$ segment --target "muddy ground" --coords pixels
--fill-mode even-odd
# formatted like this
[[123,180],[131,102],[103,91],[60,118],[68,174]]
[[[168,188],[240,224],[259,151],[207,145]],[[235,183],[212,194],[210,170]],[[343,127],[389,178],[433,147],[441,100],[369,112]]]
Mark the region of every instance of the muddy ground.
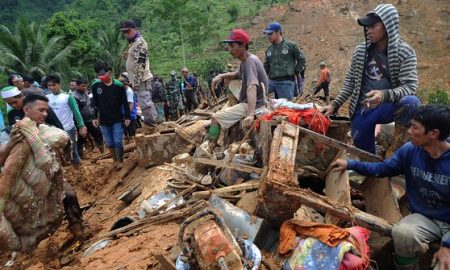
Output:
[[[144,227],[140,232],[132,235],[124,235],[112,240],[106,248],[87,257],[83,257],[83,251],[97,241],[103,239],[102,235],[108,232],[113,224],[120,218],[127,216],[137,219],[137,212],[139,202],[160,190],[166,189],[166,181],[170,176],[170,172],[164,166],[145,169],[137,167],[119,184],[118,173],[112,166],[112,159],[99,160],[96,164],[91,163],[90,159],[84,159],[80,170],[75,171],[71,166],[65,167],[65,179],[71,183],[77,191],[81,207],[89,207],[83,214],[87,239],[79,246],[69,246],[72,242],[66,221],[55,234],[40,243],[36,250],[31,254],[18,254],[15,264],[11,269],[158,269],[158,262],[155,256],[162,254],[168,255],[171,248],[177,245],[178,226],[175,222],[164,224]],[[140,183],[143,188],[141,195],[133,201],[129,206],[116,199],[134,183]],[[0,257],[0,269],[2,269],[10,253],[2,253]]]
[[[70,247],[70,234],[66,227],[66,223],[53,235],[42,242],[32,254],[19,254],[12,269],[160,269],[156,256],[160,254],[171,255],[171,249],[177,245],[178,224],[174,222],[144,227],[140,232],[133,235],[119,235],[118,239],[113,239],[107,247],[87,257],[83,257],[83,252],[96,241],[101,240],[119,218],[126,216],[136,217],[139,202],[166,187],[165,181],[171,177],[167,166],[145,169],[137,167],[119,184],[119,174],[112,168],[112,159],[99,160],[95,165],[88,159],[84,159],[80,170],[75,171],[70,167],[66,167],[65,178],[76,188],[81,205],[88,207],[84,214],[88,237],[81,246]],[[351,55],[356,44],[363,40],[362,30],[356,23],[356,18],[364,14],[382,1],[308,0],[290,1],[288,5],[277,5],[253,18],[242,18],[252,36],[253,43],[250,49],[262,58],[268,42],[261,34],[268,22],[277,20],[282,23],[285,37],[299,43],[308,58],[307,85],[319,74],[318,62],[325,61],[329,65],[333,78],[331,93],[337,94],[349,65]],[[450,66],[449,47],[450,33],[446,30],[450,25],[450,2],[443,0],[398,0],[390,2],[396,5],[400,13],[401,35],[416,51],[418,58],[418,68],[421,90],[436,86],[450,89],[450,77],[446,67]],[[142,182],[143,192],[132,204],[126,205],[116,199],[133,184]],[[4,265],[11,253],[0,253],[0,269],[4,269]]]

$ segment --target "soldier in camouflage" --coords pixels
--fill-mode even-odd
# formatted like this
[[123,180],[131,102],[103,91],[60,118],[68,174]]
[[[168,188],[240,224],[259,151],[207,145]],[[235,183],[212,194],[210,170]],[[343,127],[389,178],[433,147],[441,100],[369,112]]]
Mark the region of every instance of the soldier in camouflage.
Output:
[[148,47],[146,42],[138,30],[135,22],[131,20],[125,20],[120,24],[120,29],[127,40],[129,44],[126,51],[124,53],[124,57],[126,60],[126,69],[129,77],[129,81],[138,98],[138,102],[144,117],[144,123],[149,126],[153,126],[156,124],[157,114],[154,104],[151,97],[152,84],[151,84],[153,76],[149,68]]
[[179,79],[176,78],[176,73],[175,71],[171,71],[169,81],[165,84],[166,90],[165,95],[166,93],[166,99],[169,110],[169,113],[168,118],[171,120],[176,120],[178,119],[180,115],[179,111],[184,108],[180,108],[181,98],[182,96],[180,87],[180,83]]

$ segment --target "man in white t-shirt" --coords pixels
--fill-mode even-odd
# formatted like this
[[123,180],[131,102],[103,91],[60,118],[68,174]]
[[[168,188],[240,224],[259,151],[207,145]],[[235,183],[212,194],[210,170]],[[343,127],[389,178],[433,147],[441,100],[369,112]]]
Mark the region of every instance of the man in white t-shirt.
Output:
[[[80,157],[78,152],[77,141],[77,128],[80,135],[84,137],[87,135],[87,130],[85,126],[77,104],[75,98],[71,95],[62,92],[60,82],[62,81],[58,75],[47,75],[47,85],[51,92],[52,93],[47,95],[49,101],[49,105],[55,112],[58,118],[62,124],[65,130],[69,135],[71,142],[72,154],[72,158],[71,160],[73,167],[78,168],[80,164]],[[75,126],[74,118],[75,118],[76,124]]]

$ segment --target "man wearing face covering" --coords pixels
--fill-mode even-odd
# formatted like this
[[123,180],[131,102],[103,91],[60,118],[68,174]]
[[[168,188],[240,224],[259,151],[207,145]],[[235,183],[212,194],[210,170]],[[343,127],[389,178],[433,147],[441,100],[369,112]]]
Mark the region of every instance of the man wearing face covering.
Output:
[[105,144],[108,148],[112,157],[116,164],[116,167],[119,171],[123,166],[123,147],[124,125],[127,126],[130,124],[130,108],[127,100],[125,87],[121,81],[112,78],[112,68],[106,63],[99,62],[94,65],[94,69],[99,79],[95,80],[92,86],[93,102],[94,103],[95,117],[92,121],[92,124],[96,127],[100,127]]
[[129,43],[127,49],[124,54],[124,58],[126,59],[126,68],[130,83],[137,96],[139,104],[143,114],[145,124],[152,127],[156,125],[157,113],[151,97],[152,84],[151,84],[153,76],[149,68],[148,47],[146,42],[138,30],[136,23],[132,20],[125,20],[120,25],[120,30]]

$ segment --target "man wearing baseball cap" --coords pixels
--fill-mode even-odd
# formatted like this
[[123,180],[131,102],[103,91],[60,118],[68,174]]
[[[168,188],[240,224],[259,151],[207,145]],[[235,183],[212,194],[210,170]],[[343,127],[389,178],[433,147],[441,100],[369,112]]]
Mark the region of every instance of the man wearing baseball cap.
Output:
[[266,49],[265,56],[264,67],[269,78],[269,93],[275,92],[276,98],[285,98],[291,101],[294,97],[294,93],[296,88],[296,80],[300,78],[300,73],[305,69],[306,59],[303,53],[297,44],[289,40],[283,38],[281,26],[279,22],[272,22],[265,28],[264,33],[272,44]]
[[133,89],[136,93],[140,107],[144,117],[144,123],[148,126],[154,126],[156,123],[157,113],[151,97],[152,84],[151,84],[153,76],[149,67],[148,46],[144,38],[138,30],[136,23],[132,20],[125,20],[120,25],[120,30],[129,43],[127,49],[124,53],[124,57],[126,60],[126,70],[128,74],[129,82]]
[[223,41],[229,45],[229,51],[233,58],[239,59],[241,63],[238,71],[229,72],[217,75],[212,81],[211,87],[214,91],[216,87],[222,80],[242,79],[242,84],[238,104],[213,114],[211,118],[211,124],[208,131],[208,139],[212,141],[216,141],[220,134],[220,127],[224,129],[228,129],[243,118],[242,126],[247,129],[253,125],[255,109],[263,106],[265,102],[265,88],[268,84],[268,78],[261,62],[258,57],[249,52],[250,37],[243,29],[234,29],[231,33],[228,40]]

